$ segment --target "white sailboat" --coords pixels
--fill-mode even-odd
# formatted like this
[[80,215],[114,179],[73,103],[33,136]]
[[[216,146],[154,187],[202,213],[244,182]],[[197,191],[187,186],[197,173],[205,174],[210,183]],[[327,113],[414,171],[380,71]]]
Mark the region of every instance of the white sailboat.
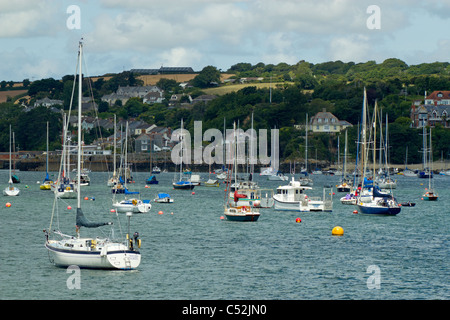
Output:
[[313,184],[313,180],[307,175],[309,175],[308,170],[308,114],[306,114],[305,133],[305,168],[300,172],[305,176],[299,178],[300,184],[303,186],[312,186]]
[[70,140],[67,135],[68,129],[66,119],[66,114],[64,114],[63,119],[63,147],[61,159],[61,169],[58,175],[56,183],[51,186],[55,193],[57,197],[64,199],[76,199],[77,195],[77,184],[73,183],[70,179],[69,173],[70,153],[69,149],[70,147]]
[[3,194],[6,196],[16,196],[20,195],[20,189],[14,186],[12,176],[12,159],[11,140],[11,124],[10,127],[10,139],[9,158],[9,176],[8,187],[7,187],[3,190]]
[[[67,235],[58,230],[53,230],[53,219],[58,212],[57,209],[58,196],[55,197],[49,229],[43,231],[46,236],[45,247],[47,248],[51,262],[57,266],[64,267],[75,265],[81,268],[110,269],[117,269],[128,270],[137,268],[141,260],[141,253],[134,247],[140,247],[140,240],[137,231],[131,239],[129,228],[131,213],[128,216],[128,233],[125,242],[117,242],[108,238],[90,237],[81,237],[81,228],[97,228],[106,225],[111,225],[111,222],[91,222],[87,220],[81,208],[81,199],[80,188],[78,185],[77,192],[76,236]],[[78,141],[81,141],[81,99],[82,93],[81,89],[82,77],[81,61],[82,57],[82,44],[80,41],[79,46],[78,60],[79,66],[78,115]],[[81,174],[81,144],[78,142],[77,173],[79,178]],[[77,183],[80,184],[80,178]]]
[[[127,186],[127,179],[124,179],[123,185],[125,198],[121,200],[116,200],[116,196],[117,192],[113,192],[113,206],[117,212],[124,213],[132,212],[133,213],[148,213],[151,209],[150,200],[142,200],[133,196],[140,193],[137,192],[128,191]],[[127,167],[127,152],[128,154],[127,147],[128,141],[127,137],[128,133],[128,121],[126,124],[126,131],[124,151],[124,166]]]
[[[428,188],[425,189],[425,193],[423,194],[422,199],[426,201],[437,201],[439,196],[438,197],[438,193],[434,190],[434,182],[432,182],[431,175],[429,175],[428,180]],[[431,129],[430,127],[429,140],[429,157],[430,171],[432,172],[433,159],[432,158],[432,142]]]

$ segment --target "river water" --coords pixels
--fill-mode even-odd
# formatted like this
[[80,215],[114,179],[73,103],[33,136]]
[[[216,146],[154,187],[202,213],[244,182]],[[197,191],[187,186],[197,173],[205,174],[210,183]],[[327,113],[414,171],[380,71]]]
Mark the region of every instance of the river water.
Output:
[[[172,172],[158,175],[159,184],[144,188],[147,173],[134,173],[135,183],[128,188],[141,192],[142,199],[154,199],[158,192],[167,192],[175,199],[173,204],[154,204],[150,213],[132,216],[130,232],[139,231],[142,242],[142,262],[137,270],[127,271],[80,270],[79,288],[69,288],[68,279],[73,274],[51,264],[44,245],[45,239],[43,230],[49,226],[53,197],[52,192],[40,190],[37,182],[44,178],[43,172],[19,172],[21,195],[17,197],[4,197],[0,209],[0,253],[1,261],[0,284],[0,299],[62,300],[75,299],[177,300],[382,300],[450,299],[450,210],[448,205],[450,196],[450,176],[436,176],[433,183],[441,198],[436,202],[426,202],[419,200],[427,182],[420,179],[397,176],[398,186],[394,195],[401,201],[416,202],[416,207],[404,207],[398,216],[373,216],[353,213],[354,207],[342,205],[339,201],[341,194],[335,193],[333,212],[298,213],[261,209],[260,219],[256,222],[242,223],[223,220],[224,186],[218,188],[196,187],[193,191],[171,190]],[[108,174],[96,172],[90,174],[92,186],[84,187],[82,205],[86,216],[91,220],[111,219],[112,197],[106,185]],[[65,233],[74,234],[75,209],[64,211],[59,220]],[[311,194],[321,196],[323,184],[337,184],[338,177],[316,176]],[[265,177],[255,176],[261,187],[274,189],[283,182],[268,181]],[[336,225],[345,229],[342,237],[331,236],[331,231]],[[7,186],[8,171],[0,171],[1,189]],[[122,214],[120,222],[122,230],[126,229],[127,218]],[[67,200],[67,204],[76,207],[76,200]],[[202,177],[207,179],[208,173],[202,173]],[[301,223],[296,223],[297,216],[301,218]]]

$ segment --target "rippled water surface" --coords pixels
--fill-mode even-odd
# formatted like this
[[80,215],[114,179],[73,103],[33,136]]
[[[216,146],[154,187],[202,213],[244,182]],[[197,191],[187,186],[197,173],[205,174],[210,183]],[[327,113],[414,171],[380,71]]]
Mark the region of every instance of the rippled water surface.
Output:
[[[398,176],[398,187],[394,193],[399,200],[417,202],[415,207],[403,208],[400,214],[394,217],[353,214],[354,207],[342,205],[339,201],[340,194],[335,194],[333,212],[299,213],[262,209],[258,222],[242,223],[223,220],[224,186],[218,188],[196,187],[193,191],[171,190],[172,173],[158,175],[159,184],[144,189],[147,173],[134,173],[135,182],[129,188],[141,192],[142,199],[153,199],[158,192],[168,192],[175,200],[173,204],[154,204],[150,213],[132,216],[130,232],[139,231],[142,242],[142,261],[137,271],[124,271],[81,270],[81,289],[68,290],[67,281],[72,274],[51,265],[45,247],[43,229],[48,228],[53,200],[53,193],[39,189],[37,182],[44,178],[43,172],[19,172],[21,195],[17,197],[4,197],[0,209],[1,268],[0,289],[2,299],[239,299],[433,299],[450,299],[449,241],[450,235],[450,176],[435,176],[435,186],[440,195],[438,202],[426,202],[419,200],[427,182],[420,179]],[[90,173],[92,185],[83,189],[83,195],[95,200],[82,200],[83,210],[90,220],[112,219],[112,197],[106,185],[108,173]],[[60,216],[60,224],[65,233],[74,234],[75,210],[65,210]],[[337,184],[338,177],[316,176],[311,195],[321,195],[324,183]],[[275,189],[281,182],[267,181],[265,177],[255,176],[261,187]],[[331,230],[338,225],[344,229],[344,237],[331,236]],[[7,171],[0,171],[1,189],[7,186]],[[126,232],[127,218],[123,215],[119,217],[121,230]],[[379,289],[369,289],[375,276],[379,276]],[[76,200],[67,200],[67,204],[76,207]],[[369,266],[374,266],[378,272],[368,271]],[[298,216],[303,222],[295,223]],[[4,206],[9,201],[12,207]],[[201,175],[207,179],[207,172]]]

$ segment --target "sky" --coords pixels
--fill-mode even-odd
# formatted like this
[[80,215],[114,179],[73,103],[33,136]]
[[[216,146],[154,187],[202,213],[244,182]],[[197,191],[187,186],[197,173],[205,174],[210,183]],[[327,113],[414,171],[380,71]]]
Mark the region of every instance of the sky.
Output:
[[292,65],[302,60],[315,64],[328,61],[363,62],[375,60],[378,64],[389,58],[398,58],[410,65],[439,61],[444,62],[450,61],[450,1],[422,0],[203,0],[85,0],[78,1],[59,0],[0,0],[0,81],[21,81],[26,78],[32,81],[51,77],[59,80],[65,75],[75,73],[78,43],[83,38],[86,68],[83,72],[89,76],[103,75],[107,73],[116,73],[131,69],[169,67],[191,67],[197,72],[210,65],[224,71],[239,62],[272,64],[285,63]]

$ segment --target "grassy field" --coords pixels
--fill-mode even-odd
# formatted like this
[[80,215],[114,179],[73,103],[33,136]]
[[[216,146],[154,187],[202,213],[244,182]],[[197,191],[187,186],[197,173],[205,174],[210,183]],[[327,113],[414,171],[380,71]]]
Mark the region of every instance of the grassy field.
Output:
[[[203,90],[206,94],[217,95],[223,95],[234,91],[238,91],[246,87],[252,86],[258,88],[258,89],[263,88],[269,88],[271,85],[273,89],[274,88],[278,85],[282,85],[282,83],[271,83],[273,84],[267,83],[242,83],[244,84],[239,84],[227,85],[214,88],[203,89]],[[291,84],[293,83],[285,82]]]
[[11,97],[12,98],[16,96],[20,95],[27,92],[29,90],[13,90],[9,91],[0,91],[0,103],[6,102],[7,101],[7,97]]

